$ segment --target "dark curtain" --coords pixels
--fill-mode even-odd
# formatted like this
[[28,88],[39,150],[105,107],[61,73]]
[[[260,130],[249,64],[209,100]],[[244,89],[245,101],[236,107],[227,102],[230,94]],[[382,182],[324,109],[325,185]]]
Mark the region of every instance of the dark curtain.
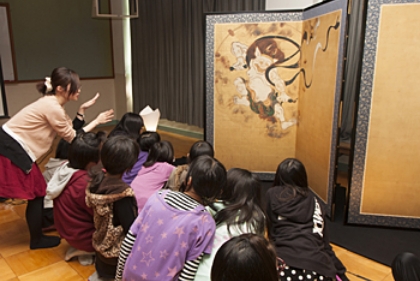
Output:
[[153,109],[160,108],[162,118],[203,127],[204,123],[205,94],[204,71],[205,13],[217,12],[260,11],[265,11],[265,0],[145,0],[139,2],[139,18],[131,20],[132,60],[133,100],[134,111],[138,112],[149,104]]
[[359,81],[361,68],[364,37],[364,32],[366,5],[366,0],[353,0],[351,3],[351,8],[349,17],[348,28],[347,58],[344,77],[345,80],[343,92],[343,102],[340,141],[350,142],[353,128],[355,104],[355,100],[359,93]]

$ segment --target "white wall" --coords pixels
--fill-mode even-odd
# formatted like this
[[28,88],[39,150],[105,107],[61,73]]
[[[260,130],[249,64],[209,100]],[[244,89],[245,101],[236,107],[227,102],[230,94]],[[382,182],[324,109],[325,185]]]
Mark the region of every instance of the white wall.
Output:
[[322,2],[322,0],[266,0],[266,10],[274,10],[295,9],[301,9],[306,8],[320,2]]

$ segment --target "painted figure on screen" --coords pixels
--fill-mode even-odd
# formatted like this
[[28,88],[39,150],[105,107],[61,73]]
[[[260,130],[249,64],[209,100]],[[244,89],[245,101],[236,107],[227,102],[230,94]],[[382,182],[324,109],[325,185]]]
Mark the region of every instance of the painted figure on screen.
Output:
[[[236,42],[232,42],[232,53],[236,56],[237,62],[230,68],[236,70],[248,68],[247,75],[247,79],[240,77],[236,78],[233,82],[240,97],[234,95],[233,100],[235,104],[247,106],[261,118],[273,123],[280,122],[282,130],[294,125],[297,123],[296,117],[286,120],[282,103],[293,103],[297,100],[290,97],[286,92],[286,84],[276,69],[275,65],[281,63],[285,60],[285,55],[279,47],[274,39],[270,37],[263,37],[256,40],[246,50],[242,49],[247,45]],[[239,43],[243,52],[233,51],[238,49]],[[244,53],[245,55],[246,65],[242,64]]]

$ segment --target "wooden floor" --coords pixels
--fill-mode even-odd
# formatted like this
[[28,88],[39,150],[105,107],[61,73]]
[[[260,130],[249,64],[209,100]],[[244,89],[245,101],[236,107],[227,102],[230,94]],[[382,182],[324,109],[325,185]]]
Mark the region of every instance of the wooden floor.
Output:
[[[93,265],[83,266],[75,259],[68,262],[64,261],[65,253],[69,246],[64,239],[58,247],[49,249],[29,250],[29,235],[25,219],[25,213],[26,203],[17,205],[0,203],[0,281],[69,281],[88,280],[88,278],[95,270]],[[392,281],[393,279],[390,268],[334,245],[332,245],[338,257],[343,263],[347,267],[349,280],[355,280]],[[169,133],[160,132],[162,139],[171,141],[175,150],[175,157],[180,157],[186,155],[191,145],[196,139],[181,136]],[[41,169],[46,162],[49,156],[48,156],[40,164]],[[48,234],[58,235],[55,231]],[[54,155],[52,150],[49,155]],[[107,131],[107,128],[101,128]]]

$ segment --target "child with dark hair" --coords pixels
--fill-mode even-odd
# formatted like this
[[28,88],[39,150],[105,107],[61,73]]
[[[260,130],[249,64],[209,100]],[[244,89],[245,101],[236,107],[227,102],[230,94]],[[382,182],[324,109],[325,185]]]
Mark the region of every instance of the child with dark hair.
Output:
[[137,142],[132,138],[125,136],[114,136],[106,140],[102,147],[101,154],[101,161],[104,169],[91,170],[91,180],[86,191],[86,204],[93,209],[95,231],[92,237],[92,243],[96,253],[96,258],[95,265],[96,271],[88,280],[113,280],[115,273],[121,244],[130,227],[134,221],[137,215],[137,208],[133,190],[125,183],[121,180],[123,173],[132,167],[136,161],[139,153],[139,148]]
[[93,212],[91,208],[87,207],[85,200],[85,192],[89,179],[88,170],[94,166],[99,162],[101,141],[100,134],[90,133],[80,133],[73,141],[69,147],[68,156],[68,162],[58,168],[49,182],[47,188],[47,198],[54,200],[54,211],[55,225],[58,232],[62,238],[66,239],[70,247],[67,252],[65,259],[70,260],[73,256],[78,256],[80,263],[85,265],[93,263],[94,250],[92,246],[92,235],[95,229],[93,222]]
[[204,205],[212,201],[219,195],[226,184],[226,171],[223,165],[212,157],[202,155],[193,161],[188,172],[185,189],[181,192],[167,190],[155,192],[149,199],[124,240],[119,259],[116,280],[193,280],[196,271],[200,260],[205,253],[210,254],[215,230],[215,223],[211,216],[205,209]]
[[154,144],[151,148],[146,162],[144,163],[142,168],[132,182],[131,185],[136,195],[138,211],[140,213],[148,198],[154,193],[164,187],[170,175],[175,168],[176,167],[168,163],[173,163],[174,154],[172,144],[167,141],[162,141]]
[[262,236],[254,234],[242,234],[231,239],[224,243],[218,251],[217,251],[211,271],[211,281],[236,281],[240,280],[253,281],[278,281],[276,253],[272,245]]
[[266,195],[267,205],[267,215],[269,223],[269,237],[276,249],[277,254],[287,265],[280,273],[280,280],[335,280],[337,275],[342,280],[348,280],[345,274],[346,269],[336,256],[330,244],[325,213],[322,206],[314,194],[309,190],[305,166],[296,158],[287,158],[278,165],[273,187],[268,190]]
[[261,185],[257,176],[247,170],[236,168],[232,168],[227,173],[227,184],[218,200],[207,207],[207,210],[212,214],[215,219],[216,225],[216,232],[212,251],[210,255],[205,255],[200,263],[194,280],[199,281],[210,281],[211,268],[217,251],[226,241],[233,237],[246,233],[253,233],[264,236],[265,232],[265,217],[260,198]]
[[143,165],[146,161],[148,157],[149,153],[150,150],[153,145],[161,140],[160,135],[156,132],[149,132],[147,131],[142,133],[138,139],[138,143],[140,147],[140,152],[137,161],[134,165],[131,170],[125,172],[122,178],[123,181],[129,185],[130,185],[141,169]]
[[177,166],[175,170],[171,174],[167,182],[166,187],[170,189],[175,191],[179,191],[181,185],[185,180],[186,175],[188,170],[189,164],[196,158],[203,155],[207,155],[214,158],[214,150],[212,146],[209,142],[200,140],[194,143],[190,149],[189,153],[187,155],[187,164]]
[[395,281],[420,281],[420,260],[417,256],[412,253],[408,252],[402,252],[395,257],[392,263],[391,267],[393,276]]
[[140,135],[144,125],[143,118],[138,114],[131,112],[126,112],[121,119],[111,132],[109,133],[108,138],[113,136],[120,135],[125,135],[134,138],[136,141]]

